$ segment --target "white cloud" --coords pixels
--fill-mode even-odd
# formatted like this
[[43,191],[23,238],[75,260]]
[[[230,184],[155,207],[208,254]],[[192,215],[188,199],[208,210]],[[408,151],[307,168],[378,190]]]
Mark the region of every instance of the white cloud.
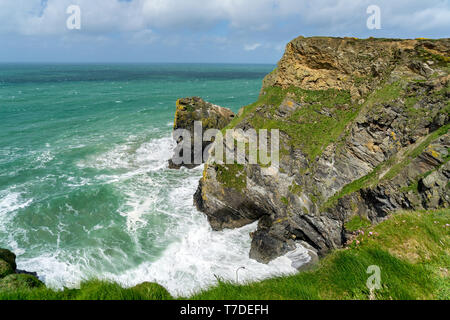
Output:
[[158,40],[160,38],[153,30],[149,29],[144,29],[144,30],[133,33],[131,37],[130,42],[134,44],[151,44]]
[[66,9],[70,4],[80,5],[82,12],[82,33],[143,32],[147,30],[189,30],[207,32],[214,26],[221,23],[228,24],[233,32],[261,33],[268,32],[281,23],[297,27],[300,34],[303,28],[317,28],[317,30],[329,33],[342,31],[352,33],[365,27],[366,9],[369,4],[380,5],[382,12],[383,28],[395,28],[399,33],[403,30],[417,30],[450,29],[450,6],[448,0],[425,1],[419,0],[401,0],[397,1],[387,0],[263,0],[135,0],[129,1],[107,0],[47,0],[45,5],[43,0],[0,0],[0,32],[33,35],[64,34],[68,32],[65,27],[67,18]]
[[262,46],[261,45],[260,43],[255,43],[253,44],[248,44],[244,45],[244,50],[247,51],[253,51]]
[[0,32],[14,32],[19,34],[34,35],[62,34],[68,32],[66,28],[66,21],[69,16],[65,10],[72,4],[79,5],[81,9],[81,26],[83,32],[96,33],[104,33],[118,31],[133,31],[145,29],[145,18],[142,13],[142,0],[138,1],[125,2],[113,0],[49,0],[45,2],[38,0],[0,0]]

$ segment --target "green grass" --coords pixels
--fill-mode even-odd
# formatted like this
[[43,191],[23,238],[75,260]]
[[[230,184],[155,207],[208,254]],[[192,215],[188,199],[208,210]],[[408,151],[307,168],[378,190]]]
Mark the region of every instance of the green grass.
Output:
[[345,225],[345,229],[350,232],[354,232],[361,229],[365,229],[371,226],[372,224],[367,218],[361,217],[358,215],[356,215],[348,221]]
[[[323,259],[315,270],[290,276],[265,280],[260,282],[237,285],[231,282],[220,281],[216,286],[202,291],[190,297],[183,297],[179,299],[208,300],[302,300],[331,299],[435,299],[450,299],[450,282],[448,277],[450,238],[450,230],[447,225],[450,221],[450,209],[444,209],[435,211],[401,212],[392,216],[386,221],[376,226],[371,226],[363,221],[350,220],[349,225],[365,232],[355,236],[346,249],[336,250]],[[155,284],[144,285],[128,289],[123,288],[117,284],[100,281],[90,281],[82,284],[80,289],[67,289],[59,291],[43,288],[28,290],[0,291],[0,300],[8,299],[21,300],[161,300],[172,299],[165,289]],[[374,265],[381,268],[381,289],[371,292],[366,285],[368,277],[367,268]]]
[[230,188],[241,191],[246,188],[247,185],[246,174],[244,166],[239,164],[226,165],[214,164],[216,167],[217,176],[217,180],[225,187]]
[[367,175],[344,186],[341,190],[331,197],[321,206],[321,210],[325,210],[335,205],[339,199],[347,195],[358,191],[371,184],[378,179],[378,175],[381,167],[381,165],[377,167],[371,172]]
[[[319,156],[330,143],[335,142],[345,129],[348,123],[355,118],[359,111],[359,106],[351,104],[351,98],[349,92],[334,89],[324,90],[306,90],[294,87],[286,89],[275,87],[270,87],[265,89],[265,94],[261,95],[258,101],[244,108],[242,114],[231,122],[228,128],[232,128],[242,121],[247,121],[256,129],[266,129],[268,130],[277,129],[285,133],[290,137],[289,144],[295,148],[299,148],[308,155],[312,161]],[[287,96],[301,105],[295,112],[287,117],[280,118],[275,116],[280,105]],[[323,113],[325,109],[329,114]],[[262,107],[259,111],[258,107]]]
[[24,289],[9,291],[4,291],[0,290],[0,300],[169,300],[173,299],[166,289],[156,284],[150,283],[142,284],[133,288],[123,288],[118,284],[110,282],[97,280],[91,280],[81,284],[80,289],[66,289],[57,291],[48,288]]
[[230,123],[224,130],[233,128],[239,123],[246,118],[255,111],[258,107],[266,105],[267,106],[279,106],[282,102],[286,94],[286,93],[283,89],[276,87],[270,87],[265,90],[265,94],[260,95],[257,101],[247,106],[243,107],[242,113],[239,117],[235,117]]
[[[375,227],[364,226],[366,233],[355,239],[348,249],[336,250],[321,261],[318,269],[288,277],[282,277],[244,285],[239,285],[222,281],[215,287],[196,294],[191,298],[202,300],[229,299],[254,300],[264,299],[296,300],[327,299],[369,299],[370,297],[378,299],[450,299],[448,278],[444,277],[441,268],[449,267],[449,228],[444,226],[450,221],[450,209],[431,212],[414,212],[402,213]],[[366,285],[368,277],[367,270],[372,264],[381,267],[381,279],[382,289],[374,292],[372,296]]]

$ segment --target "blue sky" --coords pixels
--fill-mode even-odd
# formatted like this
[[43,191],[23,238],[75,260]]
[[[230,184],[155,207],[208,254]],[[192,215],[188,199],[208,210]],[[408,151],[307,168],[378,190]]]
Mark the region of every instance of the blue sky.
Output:
[[[450,0],[295,0],[0,0],[0,62],[172,62],[277,63],[287,42],[298,36],[336,36],[413,38],[420,37],[435,38],[450,37]],[[81,30],[70,30],[65,26],[69,15],[65,12],[70,5],[78,5],[81,10]],[[369,30],[366,23],[369,16],[366,9],[371,5],[378,5],[381,11],[381,30]]]

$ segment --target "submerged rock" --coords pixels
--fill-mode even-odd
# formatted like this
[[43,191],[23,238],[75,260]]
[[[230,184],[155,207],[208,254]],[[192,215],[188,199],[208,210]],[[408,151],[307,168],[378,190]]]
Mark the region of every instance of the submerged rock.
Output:
[[300,37],[290,43],[276,70],[265,78],[260,99],[240,112],[234,127],[242,130],[267,128],[280,129],[280,170],[270,175],[263,174],[263,166],[251,164],[217,164],[212,156],[208,161],[193,202],[205,214],[214,230],[240,227],[259,220],[257,232],[253,233],[250,257],[266,263],[295,249],[299,243],[306,242],[320,255],[345,245],[347,240],[346,223],[356,214],[378,224],[390,213],[400,209],[419,209],[448,208],[450,204],[449,187],[449,110],[450,90],[449,85],[450,39],[432,40],[406,40],[335,38],[306,38]]
[[[194,125],[197,121],[202,123],[202,134],[209,129],[214,129],[221,130],[227,126],[235,116],[231,110],[209,103],[198,97],[194,97],[188,98],[179,99],[176,104],[176,111],[174,123],[174,131],[180,129],[187,130],[190,134],[190,139],[184,139],[177,137],[177,149],[175,150],[176,154],[169,162],[169,167],[172,169],[179,169],[182,167],[193,168],[201,165],[201,163],[195,163],[194,134]],[[183,157],[183,146],[187,146],[190,151],[190,163],[179,162],[174,160],[177,158],[179,159]],[[201,156],[204,154],[205,150],[212,142],[201,142]],[[208,159],[203,159],[202,163],[203,163]]]

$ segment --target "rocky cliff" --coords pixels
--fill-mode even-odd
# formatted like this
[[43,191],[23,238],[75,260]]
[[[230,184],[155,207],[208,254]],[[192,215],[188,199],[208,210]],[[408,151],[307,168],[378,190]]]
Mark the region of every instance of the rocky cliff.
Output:
[[[202,126],[201,131],[202,136],[207,129],[215,129],[220,130],[227,126],[235,116],[231,110],[210,103],[198,97],[187,98],[179,99],[176,104],[176,110],[174,122],[174,132],[180,128],[189,132],[189,137],[184,139],[181,137],[175,137],[177,145],[174,157],[169,162],[170,169],[179,169],[182,167],[193,168],[203,163],[195,163],[195,157],[194,138],[195,140],[194,127],[196,121],[201,122]],[[183,150],[190,150],[189,155],[190,161],[183,161]],[[202,142],[201,154],[200,157],[212,142]]]
[[400,209],[426,209],[450,206],[449,180],[450,170],[448,162],[450,145],[449,128],[450,94],[449,85],[450,39],[430,40],[407,40],[301,37],[288,44],[284,55],[275,70],[264,79],[260,97],[254,104],[244,107],[228,128],[249,129],[280,129],[280,171],[270,176],[262,174],[263,165],[239,164],[221,164],[212,157],[208,161],[194,201],[198,208],[205,213],[214,229],[235,228],[259,220],[258,229],[252,236],[251,257],[265,263],[296,248],[297,244],[304,244],[322,255],[334,248],[343,247],[350,235],[347,224],[356,219],[378,223],[390,213]]

